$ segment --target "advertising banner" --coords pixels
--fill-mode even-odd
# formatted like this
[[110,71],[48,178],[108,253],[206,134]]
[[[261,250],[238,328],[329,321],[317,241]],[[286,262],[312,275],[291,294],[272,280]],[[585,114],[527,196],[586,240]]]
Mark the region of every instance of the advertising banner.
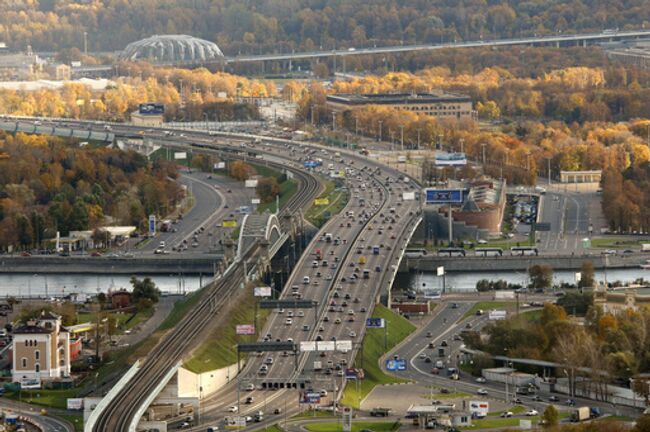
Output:
[[386,360],[386,370],[391,371],[405,371],[407,368],[406,359],[389,359],[391,360]]
[[187,153],[185,152],[175,152],[174,155],[174,159],[178,160],[183,159],[187,159]]
[[83,408],[83,398],[68,398],[67,401],[67,409],[70,410],[82,410]]
[[450,154],[443,154],[435,156],[435,166],[462,166],[467,164],[467,159],[465,153],[452,153]]
[[222,224],[223,227],[226,228],[236,228],[238,225],[236,220],[224,220]]
[[319,198],[314,200],[314,205],[318,206],[329,205],[329,199],[327,198]]
[[258,183],[258,181],[257,179],[254,179],[250,180],[246,180],[245,183],[245,187],[248,188],[253,188],[257,187]]
[[254,290],[254,296],[257,297],[270,297],[271,295],[271,288],[267,286],[262,286],[260,287],[255,287]]
[[151,115],[159,115],[164,114],[164,105],[159,103],[147,103],[143,104],[139,104],[139,112],[140,114]]
[[253,325],[247,324],[243,324],[241,325],[236,325],[236,334],[239,335],[254,335],[255,333],[255,326]]
[[487,416],[489,411],[489,401],[469,401],[469,410],[472,415],[477,418],[483,418]]
[[308,391],[301,394],[300,403],[303,404],[320,404],[321,400],[321,397],[319,392],[312,392]]

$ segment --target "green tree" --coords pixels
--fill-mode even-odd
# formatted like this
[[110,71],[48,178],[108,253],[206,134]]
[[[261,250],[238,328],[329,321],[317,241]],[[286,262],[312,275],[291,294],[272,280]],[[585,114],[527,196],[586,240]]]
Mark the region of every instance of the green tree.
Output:
[[159,290],[151,279],[152,278],[147,277],[142,280],[137,279],[136,277],[132,277],[130,281],[133,287],[133,290],[132,294],[133,298],[133,302],[137,304],[141,299],[147,299],[154,303],[158,302],[160,294]]
[[559,414],[557,410],[553,405],[549,405],[545,410],[542,415],[542,419],[544,422],[544,428],[553,428],[557,426],[559,422]]
[[547,289],[552,286],[553,276],[553,270],[550,266],[546,265],[534,265],[529,268],[530,287],[534,289]]
[[586,315],[589,309],[593,304],[593,293],[579,293],[569,292],[557,300],[557,304],[563,307],[567,313],[582,316]]

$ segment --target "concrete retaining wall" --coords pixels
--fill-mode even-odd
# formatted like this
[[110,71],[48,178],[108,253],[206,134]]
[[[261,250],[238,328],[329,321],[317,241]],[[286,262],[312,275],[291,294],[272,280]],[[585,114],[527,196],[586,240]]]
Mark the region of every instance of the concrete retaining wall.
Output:
[[38,256],[26,257],[8,256],[0,256],[0,273],[37,273],[70,274],[173,274],[177,273],[190,274],[213,274],[215,269],[219,268],[221,256],[200,256],[133,258],[80,257]]
[[[178,371],[178,376],[177,397],[188,397],[205,398],[215,393],[221,388],[237,377],[238,372],[237,363],[229,366],[219,369],[197,374],[181,367]],[[242,369],[245,363],[243,359],[241,365]]]

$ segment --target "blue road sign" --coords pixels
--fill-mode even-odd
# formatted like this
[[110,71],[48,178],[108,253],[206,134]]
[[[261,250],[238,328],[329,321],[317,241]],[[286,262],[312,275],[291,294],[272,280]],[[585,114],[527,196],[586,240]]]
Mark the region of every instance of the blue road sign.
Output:
[[306,392],[302,394],[301,403],[306,404],[320,404],[321,398],[321,396],[319,392]]
[[385,326],[385,322],[383,318],[370,317],[366,319],[366,327],[369,328],[384,328]]
[[149,230],[148,230],[150,235],[154,235],[156,231],[156,216],[152,214],[152,215],[149,216]]
[[139,107],[139,112],[140,114],[151,115],[157,115],[164,114],[164,105],[159,103],[148,103],[144,104],[140,104]]
[[426,189],[426,204],[438,204],[459,203],[463,202],[463,189]]
[[407,368],[407,364],[405,359],[393,359],[389,360],[386,360],[386,369],[389,371],[405,371]]

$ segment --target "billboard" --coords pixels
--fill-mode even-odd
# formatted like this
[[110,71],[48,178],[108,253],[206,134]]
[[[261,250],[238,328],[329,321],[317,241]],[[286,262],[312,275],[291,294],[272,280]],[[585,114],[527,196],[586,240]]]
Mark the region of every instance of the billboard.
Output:
[[175,152],[174,155],[174,159],[176,160],[183,159],[181,160],[187,159],[187,153],[185,152]]
[[250,180],[246,180],[245,183],[245,187],[248,188],[253,188],[257,187],[258,183],[258,181],[257,179],[254,179]]
[[423,295],[422,296],[423,298],[432,299],[440,299],[441,297],[441,290],[433,289],[429,290],[422,290]]
[[465,153],[452,153],[450,154],[441,154],[435,156],[435,166],[462,166],[467,164],[467,159]]
[[404,192],[402,198],[405,201],[411,201],[415,200],[415,192]]
[[390,360],[386,360],[386,370],[391,371],[405,371],[407,368],[406,359],[388,359]]
[[225,427],[229,429],[245,428],[246,426],[246,417],[242,417],[236,416],[238,417],[234,417],[226,418],[226,423]]
[[327,198],[319,198],[314,200],[314,205],[318,206],[329,205],[329,199]]
[[235,228],[238,226],[236,220],[224,220],[222,223],[222,227],[227,228]]
[[236,325],[236,334],[239,335],[254,335],[255,333],[255,326],[250,324],[244,324],[240,325]]
[[491,320],[502,320],[506,319],[507,314],[505,310],[492,310],[488,312],[488,319]]
[[445,271],[444,266],[438,266],[437,269],[437,276],[443,276],[445,275]]
[[83,408],[83,398],[68,398],[66,402],[67,408],[69,410],[82,410]]
[[511,291],[495,291],[494,294],[494,299],[504,300],[515,299],[515,295],[516,295],[515,291],[509,290]]
[[146,103],[144,104],[140,104],[139,107],[139,114],[150,115],[160,115],[164,114],[164,105],[159,103]]
[[427,204],[438,204],[459,203],[463,202],[463,189],[432,189],[430,188],[425,190]]
[[215,169],[225,169],[226,167],[226,166],[225,162],[219,162],[215,164]]
[[252,198],[251,200],[251,204],[256,205],[260,204],[261,202],[260,198]]
[[302,392],[300,399],[300,403],[303,404],[320,404],[321,400],[321,397],[320,392],[311,391],[307,391],[303,393]]
[[260,287],[255,287],[254,290],[254,296],[257,297],[270,297],[271,295],[271,288],[267,286],[262,286]]
[[41,383],[40,378],[23,378],[20,382],[21,389],[40,389],[41,387]]
[[385,320],[382,318],[370,317],[366,319],[366,327],[369,328],[384,328],[385,326]]
[[148,230],[150,235],[154,235],[156,231],[156,216],[153,214],[149,216],[149,221]]
[[479,418],[483,418],[487,416],[489,411],[489,401],[469,401],[469,410],[473,417]]
[[355,380],[359,379],[360,380],[365,378],[365,374],[363,369],[355,368],[347,368],[345,371],[345,375],[346,379],[351,380]]

